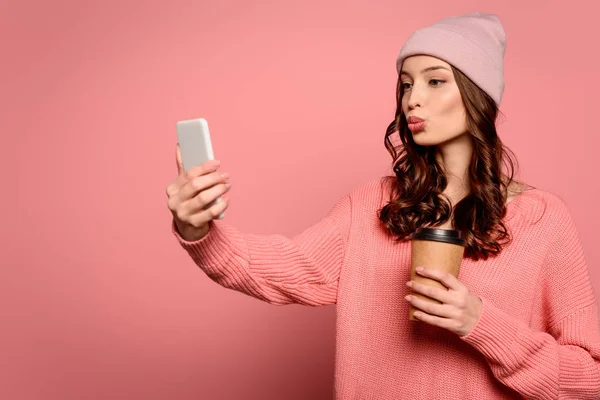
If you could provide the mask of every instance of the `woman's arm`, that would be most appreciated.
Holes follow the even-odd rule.
[[[350,193],[337,202],[323,219],[291,239],[281,235],[266,235],[244,234],[232,226],[222,221],[212,221],[209,233],[200,240],[192,242],[185,241],[178,233],[173,223],[172,230],[181,245],[188,253],[199,267],[215,282],[227,288],[233,289],[269,303],[279,305],[295,303],[312,306],[335,304],[337,300],[337,288],[351,222],[351,208]]]
[[[551,209],[556,216],[555,230],[557,239],[551,246],[537,286],[541,302],[546,331],[537,331],[498,308],[482,296],[483,306],[481,316],[472,331],[461,339],[471,344],[485,356],[495,377],[527,398],[544,399],[600,399],[600,331],[597,300],[591,283],[578,232],[571,215],[562,201],[558,199],[558,204]]]

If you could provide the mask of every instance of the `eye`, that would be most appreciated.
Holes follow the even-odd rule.
[[[402,86],[404,90],[410,89],[411,88],[407,86],[411,85],[410,83],[406,82],[404,82],[403,84],[402,82]]]
[[[443,80],[436,79],[432,79],[428,82],[433,83],[431,82],[436,82],[440,83],[437,85],[433,85],[435,86],[439,86],[440,84],[446,82]]]

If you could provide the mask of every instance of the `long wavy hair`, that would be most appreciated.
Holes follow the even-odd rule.
[[[408,240],[411,233],[421,226],[437,227],[453,218],[454,228],[463,231],[466,244],[464,256],[477,260],[499,254],[503,246],[513,240],[502,220],[506,213],[506,201],[510,182],[519,182],[514,179],[515,167],[519,167],[513,153],[505,147],[497,134],[495,124],[499,111],[493,99],[459,70],[451,66],[466,112],[466,126],[474,146],[468,173],[470,180],[470,193],[458,202],[452,211],[450,200],[443,192],[447,185],[447,179],[437,159],[435,146],[422,146],[415,143],[402,110],[403,85],[399,75],[396,92],[397,107],[394,121],[388,126],[384,141],[387,150],[391,154],[394,176],[385,176],[381,183],[391,185],[389,202],[378,211],[378,216],[390,233],[397,236],[397,240]],[[403,145],[395,147],[391,138],[397,131]],[[503,161],[508,167],[507,179],[503,178],[502,169]]]

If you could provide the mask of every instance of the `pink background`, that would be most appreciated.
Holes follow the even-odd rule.
[[[246,232],[292,235],[317,222],[341,196],[355,186],[388,172],[390,159],[383,145],[385,129],[394,116],[395,58],[410,32],[441,17],[478,10],[500,14],[507,31],[506,86],[499,134],[520,160],[522,180],[560,195],[570,207],[578,225],[595,287],[600,286],[600,249],[594,242],[598,221],[598,97],[597,4],[588,0],[568,1],[459,2],[343,1],[256,1],[80,2],[72,1],[36,2],[11,0],[0,3],[2,155],[2,196],[0,306],[0,399],[328,399],[332,395],[335,307],[275,307],[211,282],[179,246],[170,231],[171,216],[166,204],[165,188],[175,177],[175,121],[203,116],[209,121],[215,154],[232,177],[231,205],[225,220]]]

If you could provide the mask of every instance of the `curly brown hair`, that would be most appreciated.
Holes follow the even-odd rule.
[[[396,98],[397,106],[394,120],[387,128],[384,143],[393,160],[392,164],[395,176],[382,177],[382,184],[390,187],[390,202],[377,211],[379,219],[392,234],[397,236],[397,240],[408,240],[411,233],[421,226],[438,227],[453,218],[454,228],[462,231],[466,241],[465,256],[477,260],[499,254],[504,246],[512,240],[502,219],[506,214],[506,202],[511,182],[522,183],[513,179],[515,170],[518,165],[513,153],[504,145],[498,136],[495,125],[499,110],[493,99],[459,70],[451,66],[467,115],[467,129],[473,141],[473,154],[469,167],[470,193],[456,204],[453,210],[449,199],[443,192],[447,185],[447,179],[435,155],[435,146],[422,146],[415,143],[409,130],[405,116],[402,111],[403,84],[399,76],[397,81]],[[403,145],[395,147],[390,138],[397,131]],[[504,176],[501,169],[504,161],[509,168],[509,174]]]

